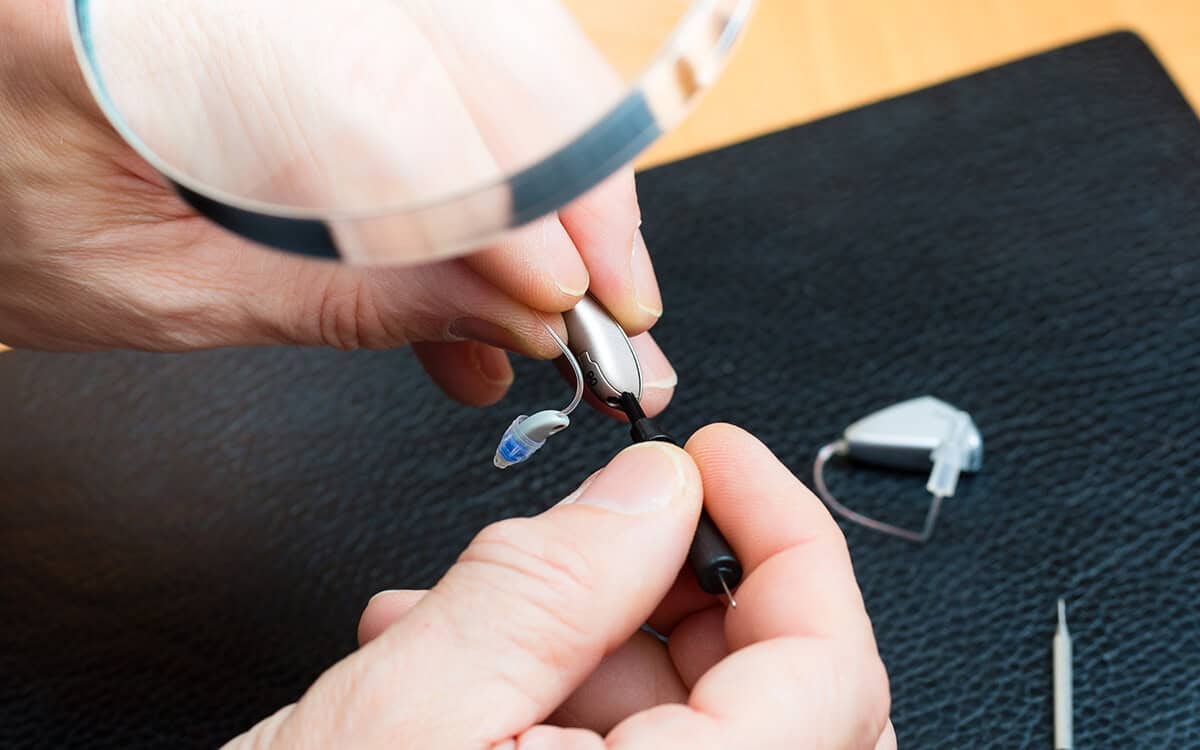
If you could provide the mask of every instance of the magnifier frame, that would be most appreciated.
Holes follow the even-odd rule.
[[[530,166],[480,186],[437,198],[359,212],[343,210],[321,211],[247,199],[207,184],[170,165],[143,142],[125,122],[109,96],[98,65],[89,20],[93,0],[66,0],[75,51],[88,85],[108,120],[129,145],[174,186],[181,198],[202,215],[229,230],[251,240],[286,251],[318,257],[340,258],[338,236],[350,225],[382,220],[412,227],[400,234],[425,246],[405,249],[423,260],[474,248],[505,232],[564,206],[628,163],[663,134],[680,122],[703,92],[715,81],[746,21],[755,0],[696,0],[624,96],[586,129]]]

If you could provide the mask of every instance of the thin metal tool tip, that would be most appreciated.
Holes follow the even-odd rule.
[[[737,609],[737,604],[729,587],[723,575],[718,574],[718,578],[721,584],[725,594],[729,601],[731,608]]]
[[[1053,671],[1054,728],[1055,749],[1060,750],[1071,750],[1073,746],[1073,700],[1072,653],[1071,636],[1067,628],[1065,602],[1061,597],[1058,601],[1058,625],[1052,641]]]

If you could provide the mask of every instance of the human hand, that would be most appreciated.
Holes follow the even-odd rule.
[[[661,300],[648,253],[638,230],[639,214],[631,171],[623,170],[565,210],[522,229],[504,241],[463,258],[405,268],[363,268],[294,257],[266,250],[226,233],[193,213],[155,172],[118,137],[98,110],[75,63],[61,2],[0,2],[0,165],[0,342],[21,347],[61,350],[124,348],[175,351],[223,346],[285,344],[385,348],[411,344],[431,376],[452,398],[482,406],[502,398],[513,377],[504,349],[539,357],[555,357],[558,351],[540,324],[543,312],[562,330],[555,313],[569,309],[587,288],[603,301],[632,335],[646,373],[645,407],[655,413],[666,405],[674,388],[675,373],[646,331],[662,312]],[[151,3],[140,7],[179,10],[180,4]]]
[[[521,750],[784,748],[896,748],[890,721],[888,685],[843,536],[823,505],[757,440],[738,428],[715,424],[698,432],[683,450],[657,442],[630,446],[565,500],[536,518],[506,520],[484,530],[431,591],[389,591],[372,598],[359,626],[361,649],[325,673],[302,698],[231,742],[228,750],[319,747]],[[689,572],[679,575],[701,507],[701,497],[747,569],[733,610],[701,591]],[[638,628],[644,622],[670,637],[667,646]]]

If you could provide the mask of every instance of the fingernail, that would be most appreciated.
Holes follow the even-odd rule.
[[[577,285],[569,285],[561,281],[559,277],[555,277],[554,282],[557,289],[566,296],[578,298],[582,297],[587,291],[591,279],[586,275],[582,277],[582,283]]]
[[[677,373],[651,334],[647,332],[631,338],[631,343],[641,365],[644,379],[643,389],[652,389],[667,390],[674,389],[678,383]]]
[[[635,230],[631,255],[631,266],[636,302],[640,310],[656,318],[661,317],[663,310],[661,295],[649,253],[642,233],[640,229]]]
[[[560,292],[570,297],[580,297],[586,293],[590,281],[588,272],[573,241],[560,222],[555,214],[544,218],[541,222],[541,245],[544,251],[552,281]]]
[[[378,592],[370,597],[368,601],[368,606],[378,598],[383,596],[395,594],[400,592],[400,590],[396,590],[383,590]]]
[[[475,367],[482,377],[491,384],[500,385],[510,385],[514,379],[513,371],[509,365],[508,359],[504,352],[479,343],[471,347],[471,358]]]
[[[555,253],[551,261],[551,270],[552,278],[559,291],[568,296],[575,297],[582,297],[587,291],[590,282],[590,278],[586,268],[578,256],[577,252],[572,244],[569,257],[566,253]]]
[[[604,469],[575,501],[574,505],[596,507],[627,514],[644,514],[663,508],[684,490],[685,477],[680,450],[664,444],[651,442],[639,444],[625,449]]]
[[[491,322],[473,318],[463,318],[455,321],[450,325],[448,332],[452,338],[473,340],[504,349],[515,349],[515,336],[502,327]]]
[[[673,390],[678,384],[678,376],[672,368],[668,374],[658,378],[643,383],[643,389]]]

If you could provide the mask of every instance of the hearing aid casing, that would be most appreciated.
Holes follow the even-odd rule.
[[[578,360],[587,387],[603,402],[614,407],[619,407],[622,394],[629,393],[640,400],[642,393],[642,376],[638,360],[630,342],[622,328],[596,300],[586,295],[572,310],[562,313],[568,334],[567,345]]]
[[[924,396],[895,404],[854,422],[844,430],[843,437],[847,445],[847,454],[850,458],[879,466],[907,470],[921,471],[929,469],[931,458],[942,447],[950,445],[961,452],[961,470],[969,472],[977,471],[982,467],[983,455],[982,437],[968,414],[933,396]]]
[[[856,421],[844,430],[841,439],[827,444],[819,450],[813,468],[813,480],[818,496],[835,512],[847,519],[871,529],[921,544],[931,539],[943,500],[954,496],[961,473],[980,471],[983,460],[983,442],[980,432],[968,413],[932,396],[924,396],[892,405]],[[926,488],[932,498],[922,529],[918,531],[883,522],[854,511],[837,500],[828,489],[824,479],[824,466],[833,456],[844,456],[863,463],[903,470],[930,470]]]

